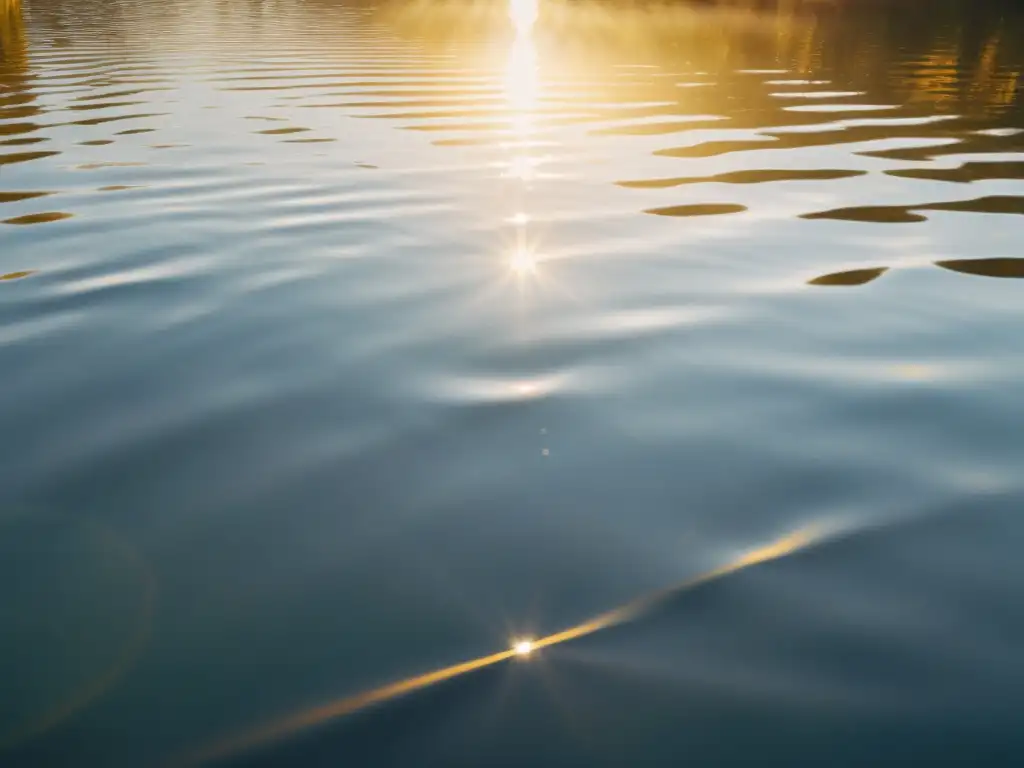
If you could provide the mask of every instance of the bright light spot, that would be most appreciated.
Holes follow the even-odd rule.
[[[526,224],[531,220],[528,214],[520,212],[512,216],[509,221],[514,224],[521,226]]]
[[[506,100],[513,111],[522,113],[531,111],[536,108],[540,85],[537,53],[532,41],[528,36],[520,36],[513,43],[509,52],[504,74],[504,88]]]
[[[534,24],[537,18],[538,12],[538,0],[509,0],[509,16],[517,30],[522,33],[528,31]]]
[[[517,656],[525,657],[530,655],[534,648],[534,644],[533,641],[527,639],[523,639],[515,642],[513,646],[513,650]]]
[[[509,259],[509,267],[513,273],[524,276],[535,273],[537,266],[537,259],[535,254],[527,247],[519,247],[514,250]]]
[[[541,159],[523,155],[518,155],[510,159],[506,167],[506,171],[502,175],[507,178],[515,178],[524,181],[530,181],[535,179],[538,175],[538,168],[541,163]]]

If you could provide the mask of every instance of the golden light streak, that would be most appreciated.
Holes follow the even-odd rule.
[[[469,672],[501,662],[516,655],[516,651],[511,649],[403,680],[303,711],[266,725],[254,731],[225,740],[211,749],[191,757],[184,762],[188,765],[200,764],[249,749],[260,744],[268,743],[321,723],[350,714],[378,703],[398,697]]]
[[[509,649],[423,674],[330,702],[292,715],[230,738],[186,759],[184,765],[194,765],[221,758],[281,739],[297,732],[479,669],[497,664],[513,658],[521,658],[544,648],[580,638],[606,628],[635,620],[662,602],[698,586],[757,565],[780,559],[806,549],[837,533],[836,526],[813,524],[796,530],[768,544],[746,552],[723,565],[668,588],[640,598],[574,626],[544,637],[533,639],[518,638]]]

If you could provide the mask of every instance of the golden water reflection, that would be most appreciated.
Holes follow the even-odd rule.
[[[536,0],[510,0],[507,12],[516,30],[540,28],[558,42],[559,55],[580,71],[593,68],[594,63],[628,56],[676,68],[677,72],[776,74],[781,86],[822,87],[840,75],[850,92],[887,90],[903,102],[948,107],[961,113],[994,114],[1020,103],[1020,80],[1023,69],[1018,47],[1021,19],[1005,13],[953,2],[921,16],[919,2],[896,3],[883,8],[805,0],[772,3],[738,2],[700,5],[668,2],[616,3],[599,0],[545,0],[542,15]],[[439,0],[427,6],[422,2],[388,2],[381,12],[395,28],[441,50],[452,40],[493,35],[495,5],[473,1]],[[720,101],[730,95],[720,89],[707,95]],[[906,56],[900,66],[892,66],[894,55]],[[774,63],[771,71],[764,68],[766,60]]]
[[[968,275],[1007,279],[1024,279],[1024,258],[1016,257],[992,257],[988,258],[962,259],[935,261],[934,265],[944,269]],[[840,286],[847,287],[864,285],[877,279],[889,271],[890,267],[873,267],[830,273],[809,280],[808,284],[818,286]]]
[[[923,19],[909,7],[872,8],[804,1],[700,5],[659,2],[629,4],[591,0],[508,0],[507,5],[441,0],[429,6],[397,0],[386,5],[388,24],[402,35],[472,67],[480,62],[452,52],[506,49],[499,99],[474,105],[470,124],[464,94],[437,90],[395,100],[391,116],[421,120],[407,127],[435,132],[435,145],[494,147],[508,200],[499,214],[506,226],[495,248],[506,271],[518,277],[539,276],[551,254],[535,228],[551,218],[537,209],[538,186],[555,177],[590,176],[577,162],[617,139],[605,155],[617,176],[609,179],[635,200],[633,211],[681,220],[726,215],[739,229],[779,201],[806,206],[792,217],[886,224],[927,222],[929,211],[1014,214],[1024,210],[1020,194],[975,194],[946,203],[929,182],[1024,181],[1020,75],[1024,65],[1018,40],[1024,17],[952,4]],[[852,205],[847,201],[885,175],[908,182],[887,185],[896,204]],[[948,155],[967,159],[961,168],[938,167]],[[920,188],[922,205],[902,202]]]
[[[509,16],[519,36],[528,36],[537,18],[538,12],[538,0],[509,0]]]
[[[535,130],[534,117],[538,102],[540,86],[540,76],[537,52],[532,32],[538,13],[538,0],[509,0],[508,14],[515,33],[511,43],[504,74],[504,96],[510,119],[510,137],[506,145],[511,153],[504,176],[512,181],[514,187],[512,193],[515,209],[509,220],[514,229],[514,243],[508,258],[508,268],[517,278],[536,274],[538,259],[536,244],[531,242],[528,227],[531,218],[528,211],[529,189],[536,178],[537,158],[532,155],[531,138]]]
[[[363,19],[354,26],[330,0],[307,0],[299,7],[281,4],[304,42],[376,25],[450,62],[452,69],[424,70],[435,82],[417,93],[411,80],[395,91],[379,78],[345,90],[348,98],[395,109],[375,116],[416,121],[395,126],[434,133],[439,146],[494,145],[501,154],[490,159],[511,184],[501,218],[530,213],[527,198],[552,165],[565,163],[568,145],[555,129],[576,124],[584,128],[567,141],[590,141],[598,137],[665,137],[660,143],[621,145],[615,157],[634,156],[634,165],[664,168],[667,172],[635,177],[624,162],[616,182],[626,189],[689,188],[655,202],[637,195],[634,211],[685,217],[759,211],[740,199],[695,198],[704,183],[767,184],[765,196],[784,182],[827,183],[867,174],[855,157],[843,168],[844,154],[921,164],[952,154],[1019,153],[1022,140],[1007,132],[1021,127],[1021,17],[951,2],[923,18],[904,2],[865,11],[855,5],[793,0],[776,3],[618,3],[589,0],[527,0],[391,0],[367,5]],[[29,58],[20,14],[0,13],[0,129],[4,145],[49,142],[45,126],[24,119],[42,111],[31,105]],[[962,170],[899,166],[879,171],[901,179],[965,181],[1022,180],[1022,164],[1008,158],[997,164],[970,161]],[[517,237],[494,245],[515,274],[540,261],[544,249],[528,248]],[[299,100],[294,73],[275,85],[224,81],[224,91],[255,87],[269,96],[280,86],[283,98]],[[283,138],[311,130],[303,125],[262,129],[257,135],[318,146],[336,137]],[[465,54],[472,50],[505,56],[500,94],[490,88],[492,66]],[[722,158],[722,168],[690,174],[686,162],[658,164],[640,162],[652,156],[682,160]],[[24,148],[0,153],[0,165],[28,164],[57,153]],[[792,156],[805,150],[832,147],[826,167],[798,168]],[[155,129],[140,125],[75,144],[100,147]],[[147,109],[135,114],[90,118],[70,124],[87,127],[138,120],[159,114]],[[114,109],[128,104],[86,94],[87,104],[69,104],[66,110]],[[906,140],[898,148],[844,153],[842,145]],[[66,1],[39,0],[32,6],[58,19],[69,14]],[[883,220],[923,223],[920,212],[888,209]],[[479,101],[467,100],[466,73],[487,82]],[[134,37],[139,31],[117,30],[127,47],[152,45]],[[269,15],[254,10],[246,24],[263,30]],[[57,218],[2,217],[20,223],[51,224]],[[360,101],[300,105],[342,108]],[[131,95],[145,104],[150,86]],[[460,73],[446,87],[444,71]],[[824,213],[811,206],[803,212],[812,218]],[[184,146],[165,142],[151,149]]]

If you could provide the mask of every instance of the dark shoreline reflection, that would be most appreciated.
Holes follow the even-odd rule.
[[[887,174],[898,178],[917,179],[955,183],[969,183],[994,180],[1015,180],[1024,181],[1024,161],[978,161],[965,163],[954,169],[941,169],[915,168],[887,170]]]
[[[745,206],[734,204],[703,203],[701,204],[674,206],[662,208],[648,209],[646,213],[660,216],[677,217],[709,216],[739,213],[748,210]]]
[[[999,278],[1024,278],[1024,258],[1016,257],[1001,257],[999,258],[975,259],[961,259],[936,262],[936,265],[946,269],[966,274]]]
[[[1024,257],[996,257],[988,258],[945,260],[934,262],[935,266],[968,275],[1016,279],[1024,278]],[[808,285],[823,286],[857,286],[866,284],[878,278],[888,271],[890,267],[876,267],[826,274],[808,281]]]
[[[969,200],[901,206],[862,206],[836,209],[801,215],[805,219],[825,219],[883,224],[900,223],[914,223],[926,221],[928,217],[918,212],[925,211],[959,212],[995,214],[1024,215],[1024,196],[993,196]]]
[[[737,171],[702,177],[686,177],[637,181],[628,181],[616,182],[619,186],[631,188],[664,188],[703,183],[752,184],[769,183],[783,181],[825,181],[842,179],[865,175],[868,171],[812,169],[803,170],[794,169],[792,170],[751,170]]]
[[[11,281],[25,278],[35,274],[35,270],[24,270],[0,275],[0,281]]]
[[[809,281],[810,285],[829,286],[857,286],[866,284],[876,279],[889,270],[887,267],[878,267],[852,270],[824,275]]]
[[[2,220],[0,220],[0,223],[10,225],[30,225],[54,222],[72,218],[73,214],[62,212],[51,211],[25,215]]]
[[[0,141],[1,146],[22,146],[45,141],[46,137],[30,136],[44,127],[34,120],[43,115],[44,111],[36,102],[36,96],[32,88],[33,76],[30,69],[29,48],[21,4],[4,1],[0,2]],[[0,152],[0,166],[30,161],[59,154],[55,151],[41,152]]]

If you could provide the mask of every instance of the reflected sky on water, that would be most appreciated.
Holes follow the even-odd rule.
[[[779,765],[1017,764],[1023,633],[1019,561],[1024,355],[1020,339],[1024,194],[1024,17],[1012,2],[676,2],[417,0],[0,0],[0,685],[0,764],[11,767],[176,765],[425,767]]]

